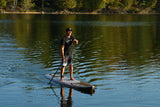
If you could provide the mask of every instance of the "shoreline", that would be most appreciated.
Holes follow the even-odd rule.
[[[65,14],[63,15],[67,14],[65,15],[72,14],[103,14],[101,13],[94,13],[90,12],[92,13],[88,12],[4,12],[0,14]]]
[[[160,13],[150,12],[152,13],[134,13],[120,12],[122,11],[118,12],[69,12],[67,11],[68,12],[64,11],[48,12],[42,12],[44,11],[40,12],[12,12],[2,11],[4,12],[0,12],[0,14],[43,14],[41,15],[46,14],[61,15],[72,15],[76,14],[74,15],[79,14],[89,14],[93,15],[106,14],[106,15],[109,14],[107,15],[116,14],[125,15],[130,14],[145,15],[153,15],[151,14],[155,15],[158,14],[156,15],[160,14]]]

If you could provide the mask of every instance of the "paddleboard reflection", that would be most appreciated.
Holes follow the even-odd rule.
[[[54,94],[60,102],[61,107],[72,107],[73,102],[72,98],[73,94],[73,88],[68,88],[69,90],[67,98],[65,95],[64,88],[65,87],[61,87],[60,90],[60,94],[61,98],[57,95],[53,87],[50,86],[50,87]],[[88,93],[85,91],[79,90],[75,90],[80,92],[86,94],[88,94],[93,95],[95,92],[95,90],[93,90]],[[91,93],[92,91],[92,94]]]

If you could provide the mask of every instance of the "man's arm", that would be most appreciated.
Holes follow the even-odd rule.
[[[75,39],[72,41],[76,44],[78,44],[78,40],[76,39]]]
[[[65,59],[64,52],[64,47],[66,46],[62,45],[61,48],[61,53],[63,61],[64,63]]]

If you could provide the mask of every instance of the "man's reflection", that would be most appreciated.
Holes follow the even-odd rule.
[[[54,94],[58,99],[60,102],[61,107],[72,107],[72,102],[73,104],[72,100],[73,92],[72,90],[74,89],[70,88],[69,89],[69,93],[68,91],[69,94],[67,98],[66,98],[64,93],[64,89],[62,86],[60,92],[61,100],[60,97],[55,93],[57,92],[55,92],[53,87],[50,87],[52,90]],[[86,94],[90,94],[91,95],[95,93],[95,92],[94,88],[93,90],[76,90]]]
[[[60,91],[61,97],[61,107],[72,107],[72,94],[73,96],[72,88],[70,88],[68,98],[66,99],[64,94],[64,90],[65,89],[61,88],[61,93]]]

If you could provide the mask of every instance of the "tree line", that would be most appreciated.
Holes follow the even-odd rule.
[[[0,11],[18,11],[22,12],[31,11],[41,11],[48,12],[63,11],[65,10],[75,12],[94,12],[92,11],[98,12],[102,12],[107,13],[105,12],[116,13],[120,12],[129,13],[145,13],[154,12],[159,13],[160,11],[160,0],[0,0]]]

